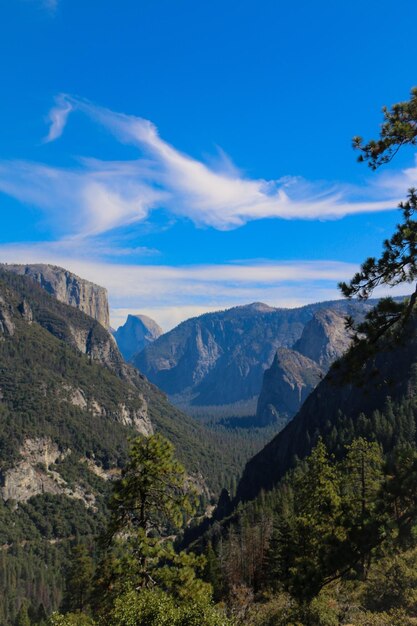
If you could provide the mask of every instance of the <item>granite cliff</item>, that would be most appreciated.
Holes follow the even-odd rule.
[[[289,419],[293,417],[304,401],[320,381],[324,373],[318,364],[294,350],[286,348],[278,348],[274,360],[270,368],[265,371],[261,392],[258,400],[256,425],[264,426],[274,423],[284,426]]]
[[[126,360],[129,361],[133,355],[139,353],[148,345],[154,341],[164,333],[156,322],[147,316],[141,314],[133,315],[129,314],[124,325],[119,327],[113,334],[120,351]]]
[[[341,312],[330,308],[325,308],[315,312],[312,318],[305,327],[299,340],[294,344],[293,349],[317,363],[322,368],[327,371],[332,363],[343,355],[349,347],[351,339],[351,335],[347,332],[346,327],[345,315]]]
[[[316,311],[310,321],[305,325],[300,338],[295,343],[292,349],[279,348],[270,369],[265,370],[263,382],[257,405],[256,423],[263,426],[273,423],[278,423],[283,426],[295,415],[311,392],[325,375],[332,363],[342,356],[348,350],[351,339],[350,333],[346,330],[345,315],[340,311],[327,308]]]
[[[0,267],[17,274],[26,276],[34,280],[50,294],[61,302],[77,308],[91,317],[95,319],[108,330],[110,324],[109,319],[109,309],[107,293],[106,289],[87,280],[83,279],[63,268],[46,264],[29,264],[25,265],[13,264],[4,264]]]

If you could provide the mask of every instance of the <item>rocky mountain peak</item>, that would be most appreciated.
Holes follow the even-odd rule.
[[[307,397],[324,376],[324,372],[316,362],[294,350],[286,348],[279,348],[276,353],[271,367],[265,371],[262,388],[258,401],[257,412],[257,425],[264,426],[273,423],[280,422],[284,425],[297,411]]]
[[[347,350],[351,342],[351,337],[346,328],[345,320],[346,314],[340,310],[328,308],[323,308],[314,312],[311,318],[304,327],[301,336],[294,344],[292,349],[279,348],[276,353],[272,365],[265,373],[257,407],[257,424],[264,425],[277,422],[283,425],[296,414],[305,400],[324,376],[334,361],[340,358]]]
[[[124,325],[120,327],[113,333],[119,348],[126,360],[130,360],[133,356],[138,353],[163,334],[161,327],[152,319],[146,315],[140,314],[133,315],[129,314]]]
[[[327,308],[316,311],[311,319],[306,325],[299,340],[294,344],[293,348],[305,356],[311,359],[327,370],[333,362],[342,356],[347,350],[351,342],[351,337],[346,328],[346,316],[343,312]]]

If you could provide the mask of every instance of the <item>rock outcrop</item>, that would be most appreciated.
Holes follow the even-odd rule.
[[[109,328],[109,309],[107,293],[106,289],[87,280],[81,278],[65,269],[56,266],[45,264],[30,264],[26,265],[10,264],[2,264],[2,268],[20,275],[24,275],[29,277],[39,283],[47,292],[55,297],[61,302],[77,308],[96,320],[107,329]]]
[[[316,311],[303,329],[300,339],[296,341],[292,350],[278,348],[272,367],[265,372],[257,406],[256,423],[263,426],[272,423],[279,423],[282,427],[295,415],[311,392],[325,375],[332,363],[341,357],[347,350],[351,342],[351,334],[346,330],[345,315],[340,311],[326,308]]]
[[[294,350],[283,348],[278,348],[272,365],[264,374],[262,389],[258,400],[256,425],[265,426],[274,423],[279,423],[282,427],[295,414],[302,404],[324,375],[323,371],[317,363]]]
[[[332,363],[343,355],[347,350],[351,342],[351,335],[346,328],[346,316],[340,312],[329,309],[323,309],[316,312],[305,327],[299,340],[294,344],[293,349],[317,363],[322,368],[327,371]]]
[[[2,296],[0,296],[0,335],[7,335],[12,336],[14,333],[15,327],[14,323],[12,319],[11,307],[10,307]]]
[[[154,341],[164,333],[156,322],[147,316],[141,314],[133,315],[129,314],[124,325],[119,327],[113,334],[120,350],[127,362],[136,354],[142,351],[148,345]]]
[[[94,508],[95,500],[94,494],[88,492],[80,485],[70,486],[52,466],[58,461],[62,460],[71,453],[70,448],[63,452],[48,438],[38,438],[34,439],[26,438],[20,449],[21,460],[14,466],[6,471],[2,479],[3,485],[0,490],[0,494],[5,502],[12,500],[16,502],[25,502],[34,496],[43,494],[64,495],[72,499],[81,500],[87,508]]]

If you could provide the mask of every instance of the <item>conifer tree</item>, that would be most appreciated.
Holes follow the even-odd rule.
[[[18,614],[16,621],[16,626],[31,626],[31,621],[28,612],[28,608],[26,603],[24,603],[21,607]]]
[[[362,265],[360,271],[355,274],[349,283],[343,282],[338,285],[344,296],[350,298],[357,296],[361,299],[367,299],[379,285],[393,286],[403,283],[414,283],[417,278],[417,221],[415,217],[417,209],[417,191],[411,187],[406,201],[399,204],[402,214],[402,220],[391,237],[383,242],[383,251],[379,259],[370,256]],[[412,88],[410,100],[394,104],[390,109],[383,107],[384,119],[378,139],[364,143],[362,137],[354,137],[353,142],[354,147],[361,151],[358,161],[366,161],[374,170],[391,160],[403,145],[417,145],[417,88]],[[399,330],[408,320],[412,312],[417,296],[417,287],[408,301],[397,302],[390,298],[383,298],[374,309],[369,312],[363,322],[356,326],[350,318],[347,325],[357,330],[355,340],[363,350],[362,358],[372,349],[381,337],[391,330]]]
[[[94,566],[93,561],[85,545],[79,544],[74,547],[71,553],[70,564],[66,580],[66,590],[63,605],[65,610],[70,610],[74,611],[78,610],[82,611],[86,608],[89,602],[92,589],[92,585],[94,570]]]
[[[334,555],[345,537],[345,530],[342,523],[342,502],[340,492],[340,478],[337,466],[329,456],[325,444],[320,440],[309,457],[296,470],[291,480],[293,492],[293,511],[277,518],[269,556],[269,560],[278,579],[282,580],[286,588],[299,600],[308,603],[321,589],[335,572]]]
[[[173,445],[161,435],[157,434],[149,437],[137,437],[132,444],[129,459],[120,479],[115,485],[110,504],[111,515],[105,541],[107,549],[98,568],[95,604],[105,624],[107,611],[114,605],[115,599],[131,592],[139,593],[146,589],[158,588],[168,593],[180,603],[186,602],[192,599],[210,603],[211,587],[196,576],[204,571],[205,559],[189,553],[175,551],[168,535],[178,532],[193,512],[196,500],[195,491],[190,485],[183,467],[175,458]]]

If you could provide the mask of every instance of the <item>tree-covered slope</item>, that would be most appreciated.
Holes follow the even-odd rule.
[[[9,350],[8,367],[3,369],[5,378],[13,380],[22,363],[28,363],[25,372],[20,378],[25,380],[9,390],[9,397],[22,395],[22,384],[26,384],[25,399],[33,405],[33,422],[42,421],[43,406],[47,404],[50,412],[56,411],[57,399],[53,390],[46,399],[42,394],[43,382],[54,381],[59,372],[63,385],[77,388],[77,380],[72,381],[71,376],[81,376],[81,372],[89,372],[93,381],[105,381],[96,384],[106,392],[108,398],[96,399],[99,405],[105,407],[113,397],[118,397],[122,406],[126,398],[133,397],[140,413],[137,417],[152,424],[154,430],[160,431],[175,445],[178,456],[192,474],[211,491],[216,492],[222,487],[222,475],[231,471],[235,474],[237,467],[229,448],[219,435],[213,434],[168,402],[166,396],[133,367],[125,363],[111,335],[100,323],[78,310],[54,299],[29,278],[0,270],[0,289],[6,308],[11,307],[10,313],[17,330],[0,344],[0,350]],[[119,421],[130,422],[126,412],[122,407]],[[25,318],[24,307],[29,311],[30,320]],[[34,373],[40,367],[37,377],[32,383]],[[0,380],[0,387],[8,383]],[[109,439],[114,436],[109,428]],[[66,416],[61,422],[69,423]],[[77,428],[72,426],[72,431],[77,432]]]
[[[160,431],[174,443],[177,455],[206,494],[218,492],[226,476],[236,475],[241,461],[220,434],[212,433],[169,404],[165,396],[135,369],[124,362],[113,339],[100,323],[74,308],[57,301],[30,279],[0,270],[0,572],[0,597],[8,600],[0,606],[0,624],[14,624],[15,615],[24,600],[42,604],[48,612],[58,607],[62,597],[64,575],[70,543],[75,539],[88,543],[99,534],[106,516],[105,500],[114,477],[125,463],[129,438],[140,432]]]

